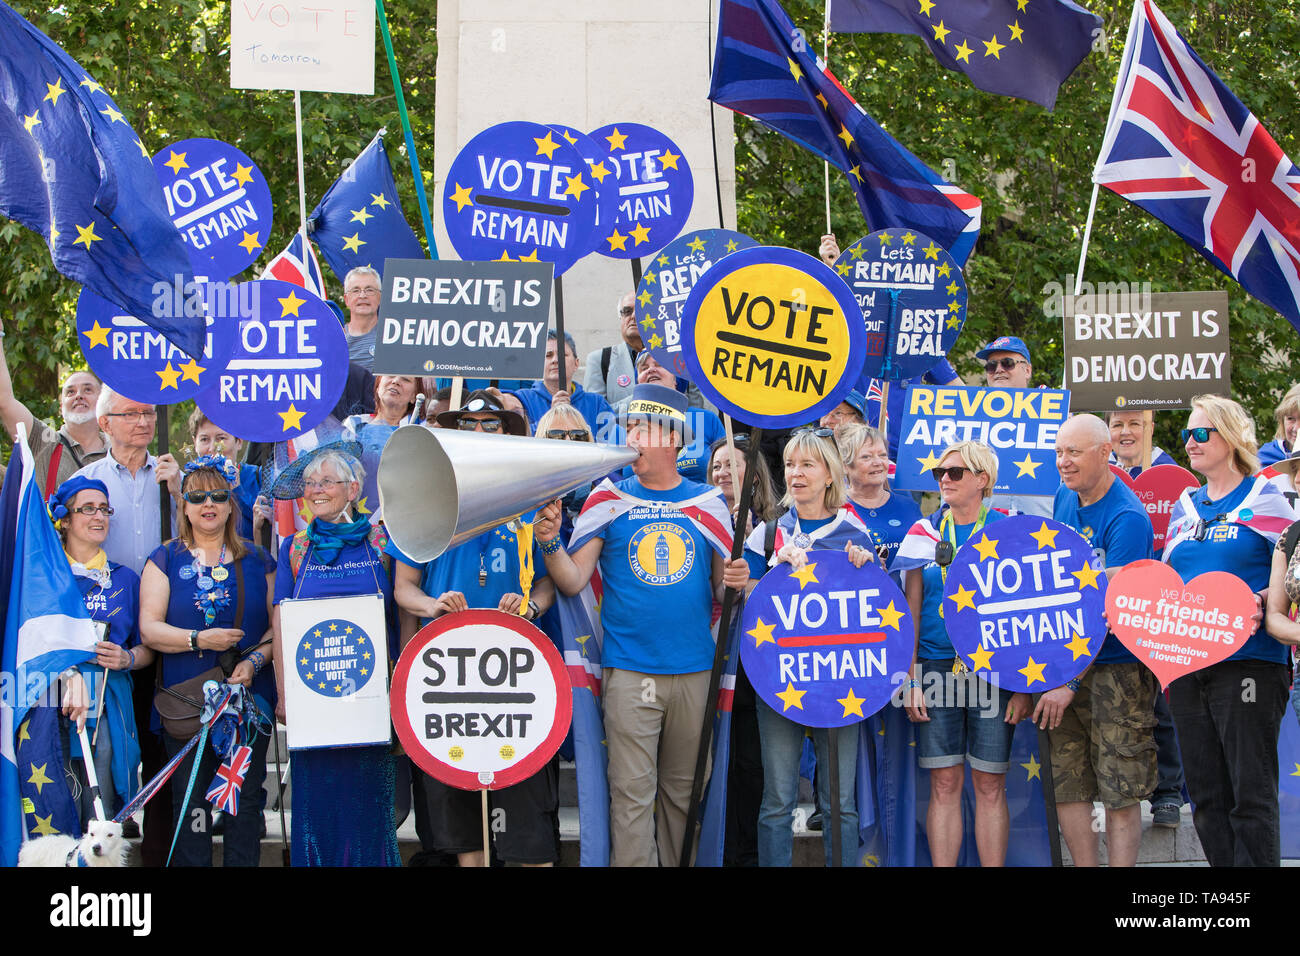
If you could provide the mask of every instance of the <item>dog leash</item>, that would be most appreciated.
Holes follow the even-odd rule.
[[[202,761],[203,748],[207,741],[212,724],[224,711],[233,694],[233,690],[227,685],[222,685],[227,687],[224,696],[216,706],[211,717],[203,721],[200,733],[197,737],[199,750],[195,757],[178,820],[165,865],[169,867],[179,835],[185,823],[185,817]]]

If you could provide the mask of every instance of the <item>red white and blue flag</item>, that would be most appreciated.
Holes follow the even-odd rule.
[[[276,279],[297,285],[323,299],[327,297],[322,273],[318,263],[313,245],[308,241],[306,245],[306,255],[303,250],[303,234],[298,232],[282,252],[269,263],[261,276],[262,279]]]
[[[1239,524],[1261,535],[1272,547],[1298,516],[1284,493],[1264,475],[1257,475],[1253,480],[1253,487],[1238,507],[1221,519],[1224,524]],[[1201,518],[1193,502],[1191,490],[1185,490],[1172,508],[1162,560],[1167,563],[1176,547],[1196,534]]]
[[[1107,128],[1093,179],[1161,220],[1215,266],[1238,281],[1246,291],[1281,314],[1300,331],[1300,172],[1251,112],[1203,62],[1151,0],[1137,0]]]
[[[206,795],[206,799],[212,803],[215,810],[237,816],[240,790],[251,764],[252,748],[246,744],[236,748],[230,758],[218,768],[212,784]]]
[[[678,511],[686,517],[724,559],[730,558],[732,533],[731,517],[721,492],[716,489],[682,502],[658,503],[643,500],[622,492],[607,478],[590,494],[574,525],[568,549],[571,553],[577,551],[594,536],[618,517],[637,507]]]

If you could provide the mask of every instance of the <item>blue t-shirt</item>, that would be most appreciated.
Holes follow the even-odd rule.
[[[955,657],[955,651],[948,636],[944,620],[940,615],[945,585],[943,570],[933,560],[923,568],[923,592],[918,659],[931,661],[949,659]],[[954,525],[955,541],[959,548],[964,545],[978,522],[962,525]],[[1000,512],[988,510],[984,526],[1007,517]],[[938,525],[937,514],[933,519]]]
[[[694,524],[677,509],[653,509],[637,507],[614,519],[599,533],[604,541],[599,563],[603,586],[601,617],[604,633],[602,659],[605,666],[652,674],[687,674],[712,669],[715,646],[710,625],[713,600],[712,577],[712,546]],[[619,482],[617,489],[643,500],[671,503],[689,500],[717,489],[683,479],[671,490],[647,490],[635,477]]]
[[[74,574],[74,579],[83,597],[87,611],[92,620],[108,624],[104,639],[125,648],[133,648],[141,643],[138,631],[139,577],[127,567],[110,561],[108,567],[110,574],[109,584],[103,588],[92,578]]]
[[[1082,508],[1078,494],[1062,484],[1055,495],[1053,518],[1074,529],[1090,543],[1103,568],[1119,568],[1132,562],[1153,557],[1153,530],[1148,514],[1139,499],[1121,480],[1113,477],[1110,488],[1100,500]],[[1109,631],[1100,649],[1095,655],[1094,663],[1101,664],[1137,662],[1137,658]]]
[[[261,471],[256,465],[241,465],[239,472],[240,482],[234,491],[239,510],[238,534],[241,539],[250,541],[254,539],[253,530],[254,506],[261,491]]]
[[[1268,588],[1271,572],[1273,547],[1265,537],[1239,524],[1220,521],[1209,525],[1205,540],[1199,542],[1189,538],[1181,543],[1170,553],[1167,548],[1163,559],[1187,581],[1202,573],[1216,570],[1229,572],[1240,578],[1256,593]],[[1219,500],[1210,501],[1205,486],[1190,494],[1199,517],[1208,520],[1235,510],[1247,497],[1254,484],[1254,478],[1243,478],[1236,488]],[[1287,648],[1269,635],[1262,621],[1260,627],[1228,660],[1251,659],[1282,663],[1287,661]]]
[[[357,513],[371,515],[372,523],[378,520],[376,513],[380,510],[377,483],[377,473],[384,446],[399,426],[390,425],[372,416],[356,415],[347,420],[347,427],[351,428],[362,447],[361,463],[366,476],[357,503]]]
[[[506,524],[480,534],[447,551],[432,561],[422,565],[405,555],[390,541],[386,551],[405,565],[423,569],[420,586],[424,593],[435,598],[447,591],[457,591],[463,594],[469,607],[479,609],[496,609],[503,595],[520,592],[520,565],[517,536]],[[545,560],[539,546],[534,541],[532,559],[534,574],[533,588],[546,576]]]
[[[888,549],[888,556],[885,566],[888,571],[907,532],[922,517],[919,506],[907,493],[893,492],[882,507],[871,508],[852,501],[853,506],[861,520]]]
[[[583,416],[594,436],[598,434],[600,429],[613,415],[611,406],[604,396],[584,390],[580,384],[570,382],[570,405]],[[543,382],[538,380],[531,388],[521,389],[511,392],[524,407],[531,431],[535,432],[537,424],[545,413],[552,408],[552,395]]]

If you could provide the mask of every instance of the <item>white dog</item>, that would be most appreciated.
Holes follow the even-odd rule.
[[[123,839],[121,823],[102,820],[90,820],[86,835],[78,839],[71,836],[58,834],[42,836],[23,843],[18,861],[18,867],[124,867],[128,843]]]

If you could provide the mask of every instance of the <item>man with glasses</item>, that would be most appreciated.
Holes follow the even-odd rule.
[[[443,615],[472,608],[498,609],[534,622],[554,603],[554,588],[546,573],[543,556],[536,542],[531,547],[531,565],[535,578],[526,597],[520,579],[525,553],[521,555],[517,520],[479,534],[423,565],[407,557],[390,541],[387,551],[397,560],[393,594],[399,606],[425,624]],[[496,854],[503,862],[539,866],[553,865],[558,859],[558,757],[525,781],[490,793],[492,815]],[[431,825],[430,842],[437,851],[456,854],[461,866],[482,866],[483,827],[479,793],[459,790],[426,776],[421,781]],[[507,409],[488,391],[472,392],[462,409],[439,414],[437,427],[495,435],[505,433],[527,437],[528,427],[522,416]]]
[[[573,379],[578,366],[576,344],[571,334],[564,333],[564,351],[559,350],[556,329],[549,329],[543,377],[529,388],[517,390],[511,393],[519,400],[527,414],[531,426],[535,428],[542,416],[556,404],[567,403],[580,413],[594,432],[604,422],[612,417],[610,405],[604,396],[586,390]],[[561,390],[559,375],[561,355],[565,364],[565,389]]]
[[[607,346],[590,353],[585,363],[586,372],[584,386],[587,392],[602,396],[612,405],[630,396],[636,382],[635,359],[644,346],[635,312],[635,291],[629,291],[620,298],[616,305],[622,346]],[[589,422],[594,428],[597,423]]]
[[[372,371],[379,308],[381,299],[381,276],[376,270],[368,266],[360,266],[349,271],[344,279],[345,301],[349,317],[344,329],[349,353],[349,362],[363,367],[368,371]]]
[[[983,361],[986,375],[985,385],[996,388],[1030,388],[1033,371],[1028,347],[1019,337],[1001,336],[993,340],[976,353],[976,358]],[[1053,512],[1052,498],[1045,496],[1034,496],[1019,494],[995,494],[990,500],[990,507],[1003,511],[1010,515],[1025,514],[1051,517]]]
[[[1098,838],[1093,818],[1094,801],[1100,800],[1105,810],[1105,829],[1109,866],[1135,866],[1141,841],[1141,801],[1151,796],[1157,783],[1155,696],[1159,690],[1154,675],[1110,632],[1099,647],[1089,647],[1091,664],[1082,675],[1039,696],[1031,719],[1048,733],[1060,827],[1076,866],[1098,866]],[[1153,530],[1145,508],[1133,492],[1110,471],[1108,458],[1112,450],[1109,427],[1097,416],[1085,414],[1071,417],[1060,429],[1056,443],[1056,461],[1062,484],[1055,496],[1053,517],[1082,534],[1094,549],[1095,565],[1112,575],[1129,562],[1153,557]]]

